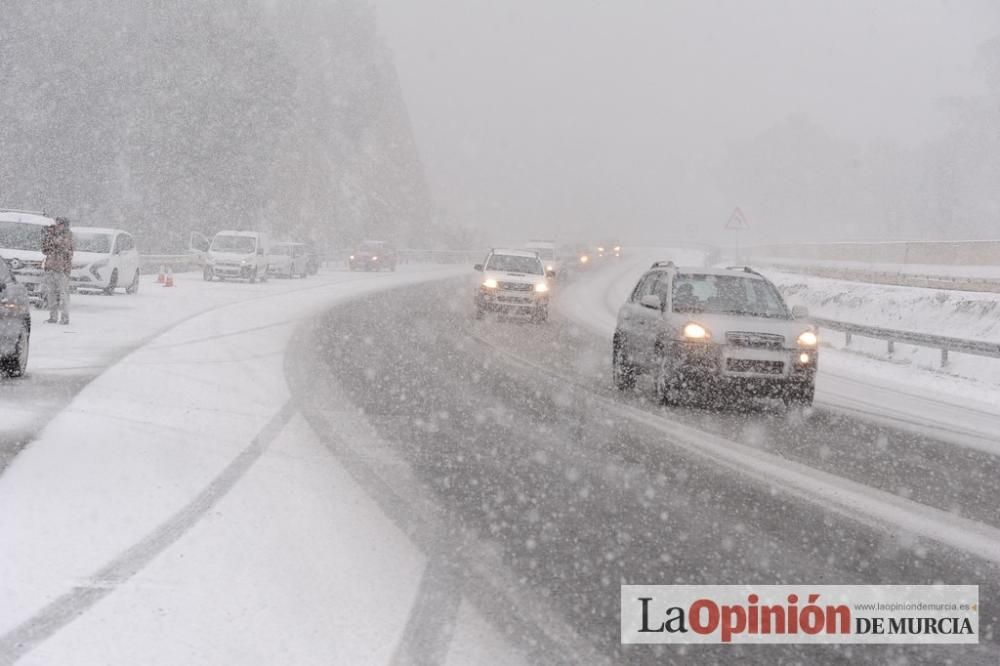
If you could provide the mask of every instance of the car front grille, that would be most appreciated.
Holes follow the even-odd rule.
[[[757,333],[749,332],[726,332],[726,343],[734,347],[763,349],[782,349],[784,345],[785,340],[784,336],[772,334]]]
[[[534,285],[530,283],[501,282],[500,282],[499,282],[498,286],[500,290],[511,291],[531,291],[534,289]]]
[[[784,362],[780,361],[757,360],[751,359],[739,359],[729,358],[727,361],[727,370],[731,372],[748,373],[772,375],[781,375],[784,370]]]

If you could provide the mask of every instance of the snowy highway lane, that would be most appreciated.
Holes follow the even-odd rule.
[[[292,390],[329,391],[340,398],[320,401],[304,415],[392,519],[417,534],[429,530],[447,576],[441,588],[459,588],[506,631],[530,636],[531,656],[538,661],[581,661],[566,645],[617,661],[660,663],[664,656],[687,654],[618,644],[618,585],[625,583],[971,583],[981,585],[983,635],[996,640],[1000,519],[996,512],[1000,466],[995,456],[821,409],[805,418],[776,406],[717,412],[692,407],[667,409],[651,404],[649,386],[622,397],[609,386],[609,340],[559,315],[546,325],[471,319],[467,281],[402,290],[335,309],[313,331],[314,346],[324,350],[328,386],[289,380]],[[882,663],[901,656],[913,663],[937,663],[947,657],[974,664],[995,662],[997,643],[988,641],[978,648],[945,651],[927,647],[723,649],[697,649],[699,659],[767,663],[788,661]],[[364,438],[345,433],[322,406],[346,397],[362,411]],[[563,631],[541,632],[532,617],[557,617]],[[618,280],[610,273],[593,277],[592,285]],[[528,598],[536,614],[519,612]],[[590,297],[604,300],[605,292],[595,288]],[[575,307],[571,293],[562,310]],[[569,291],[588,288],[586,279]]]

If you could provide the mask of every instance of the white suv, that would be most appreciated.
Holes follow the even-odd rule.
[[[787,404],[812,404],[818,357],[818,340],[814,327],[801,320],[809,315],[803,307],[789,310],[775,287],[760,274],[748,268],[713,269],[676,267],[671,262],[658,262],[644,274],[620,310],[613,342],[613,383],[621,390],[633,387],[638,373],[653,375],[659,399],[675,403],[685,392],[710,392],[727,397],[733,390],[757,396],[782,398]]]
[[[474,299],[477,318],[481,318],[489,311],[505,314],[517,313],[530,315],[535,321],[545,321],[548,316],[549,292],[549,278],[552,273],[546,271],[542,262],[535,252],[527,251],[493,249],[482,264],[476,264],[475,269],[478,273],[475,286]]]
[[[74,242],[74,250],[70,280],[71,287],[78,290],[98,290],[110,295],[118,288],[124,288],[127,294],[134,294],[138,292],[140,280],[140,260],[134,239],[129,233],[117,229],[90,227],[73,227],[72,231]]]

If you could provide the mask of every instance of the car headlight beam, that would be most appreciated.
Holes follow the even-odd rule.
[[[798,336],[797,341],[798,345],[805,347],[816,347],[818,343],[818,337],[814,331],[806,331]]]
[[[487,278],[482,284],[483,287],[487,289],[495,289],[498,287],[498,283],[496,279],[492,278]]]
[[[701,325],[694,322],[690,322],[683,327],[683,337],[688,340],[706,340],[710,338],[710,334],[708,330]]]
[[[540,283],[535,284],[534,289],[535,292],[542,293],[548,292],[549,288],[547,284],[543,282],[538,282]]]

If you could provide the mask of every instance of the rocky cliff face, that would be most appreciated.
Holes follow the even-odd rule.
[[[135,231],[147,251],[182,250],[193,229],[209,235],[220,228],[260,228],[284,237],[310,238],[325,246],[339,247],[364,237],[391,238],[404,245],[425,233],[431,217],[428,196],[391,61],[378,39],[372,13],[362,0],[298,0],[275,2],[256,0],[109,0],[98,7],[86,0],[54,2],[5,1],[0,37],[0,207],[41,208],[74,217],[78,224],[114,225]]]

